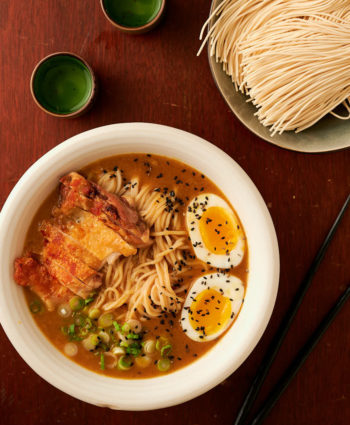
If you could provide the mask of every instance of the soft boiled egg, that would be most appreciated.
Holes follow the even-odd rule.
[[[212,340],[220,336],[232,323],[239,311],[243,301],[244,293],[244,287],[241,280],[234,276],[222,273],[215,273],[202,276],[195,281],[190,290],[185,301],[181,315],[181,326],[186,335],[194,341],[203,342]]]
[[[227,203],[217,195],[209,193],[205,193],[195,197],[190,202],[187,209],[186,217],[186,221],[189,234],[194,251],[197,258],[216,268],[226,269],[235,267],[242,261],[245,250],[245,242],[244,234],[237,217]]]

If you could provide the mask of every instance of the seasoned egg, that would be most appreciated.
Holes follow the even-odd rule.
[[[201,260],[214,267],[226,269],[237,266],[242,260],[245,252],[245,243],[243,231],[236,216],[228,204],[221,198],[214,194],[206,193],[193,198],[189,204],[186,215],[186,221],[192,245],[194,249],[196,257]]]
[[[213,340],[222,334],[231,324],[238,313],[243,301],[244,291],[244,287],[241,280],[234,276],[221,273],[215,273],[202,276],[195,281],[190,290],[185,301],[181,315],[181,325],[183,330],[189,338],[195,341],[201,342]]]

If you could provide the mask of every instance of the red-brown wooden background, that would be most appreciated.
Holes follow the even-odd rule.
[[[182,405],[157,411],[132,413],[99,408],[74,399],[56,389],[37,376],[18,355],[0,327],[0,423],[8,425],[67,424],[124,424],[211,425],[231,423],[267,346],[316,251],[350,189],[350,151],[310,155],[286,151],[260,140],[252,134],[232,115],[213,82],[205,53],[196,58],[199,31],[209,12],[209,0],[169,0],[167,14],[161,25],[151,33],[136,37],[122,34],[113,28],[102,14],[98,0],[0,0],[0,207],[24,171],[44,153],[67,138],[85,130],[111,123],[141,121],[165,124],[191,132],[208,140],[221,148],[239,163],[257,185],[268,206],[275,224],[280,246],[281,262],[280,288],[276,305],[270,324],[260,343],[244,364],[226,381],[204,395]],[[348,304],[328,331],[266,421],[266,425],[314,425],[344,425],[350,423],[350,327],[350,307]],[[100,93],[94,108],[85,116],[71,120],[59,120],[46,115],[32,101],[29,89],[31,71],[39,59],[50,53],[63,50],[75,52],[84,57],[96,71],[100,82]],[[262,399],[319,321],[348,283],[349,275],[349,214],[347,214],[330,248],[264,387]]]

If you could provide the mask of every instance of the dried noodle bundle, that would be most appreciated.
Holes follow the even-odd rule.
[[[213,17],[218,16],[203,42],[200,52],[209,38],[210,54],[215,56],[217,61],[222,63],[224,71],[231,77],[236,89],[246,94],[257,108],[256,114],[263,125],[269,126],[272,134],[281,133],[286,130],[302,131],[315,123],[325,115],[331,113],[341,119],[350,119],[350,2],[346,0],[224,0],[203,26],[201,36]],[[332,110],[341,103],[347,111],[345,116],[337,114]]]

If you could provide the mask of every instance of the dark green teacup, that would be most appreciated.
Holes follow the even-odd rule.
[[[41,60],[35,68],[32,75],[30,84],[32,96],[39,107],[49,114],[58,117],[73,117],[78,116],[87,111],[91,106],[95,96],[96,90],[95,76],[90,66],[81,58],[77,55],[67,52],[59,52],[50,55]]]
[[[164,12],[166,0],[100,0],[102,9],[108,20],[116,27],[123,32],[137,34],[145,33],[155,27],[159,22]]]

